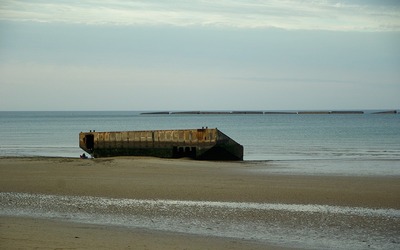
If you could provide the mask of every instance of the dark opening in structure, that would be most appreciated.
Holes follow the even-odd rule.
[[[173,149],[173,157],[175,158],[179,158],[186,157],[195,158],[196,156],[196,147],[182,147],[174,146]]]
[[[90,134],[86,135],[85,136],[85,145],[87,149],[92,150],[93,150],[94,146],[94,135]]]

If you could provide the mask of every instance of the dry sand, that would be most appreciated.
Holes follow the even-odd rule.
[[[212,162],[133,157],[103,159],[31,158],[0,158],[0,192],[106,197],[115,198],[205,201],[244,202],[297,204],[314,204],[371,208],[400,209],[400,177],[394,177],[295,176],[289,175],[269,174],[265,171],[257,171],[258,165],[254,163],[222,162]],[[52,220],[2,216],[1,220],[0,235],[0,249],[35,248],[56,248],[119,249],[123,248],[144,249],[250,249],[278,248],[244,240],[169,233],[165,232],[90,225]]]

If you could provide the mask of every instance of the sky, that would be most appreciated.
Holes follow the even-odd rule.
[[[130,110],[320,110],[385,109],[400,109],[400,1],[370,0],[337,1],[323,0],[270,0],[226,0],[216,1],[198,0],[138,1],[116,0],[59,1],[47,0],[0,0],[0,111]]]

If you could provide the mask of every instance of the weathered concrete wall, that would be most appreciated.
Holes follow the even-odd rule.
[[[79,144],[82,149],[96,157],[122,156],[125,155],[137,155],[163,157],[170,158],[189,157],[197,159],[217,158],[230,158],[239,160],[243,159],[243,147],[218,130],[205,128],[205,129],[173,130],[137,131],[105,132],[96,132],[80,133],[79,140]],[[229,156],[232,154],[237,154],[234,156]],[[216,148],[210,151],[214,147]],[[210,155],[207,157],[203,156]]]

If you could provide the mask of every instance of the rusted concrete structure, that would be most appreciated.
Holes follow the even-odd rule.
[[[103,132],[81,132],[79,135],[79,147],[96,158],[101,157],[124,156],[151,156],[165,158],[175,158],[188,157],[200,160],[243,160],[243,146],[239,144],[217,129],[201,128],[203,129],[167,130],[139,131]]]

